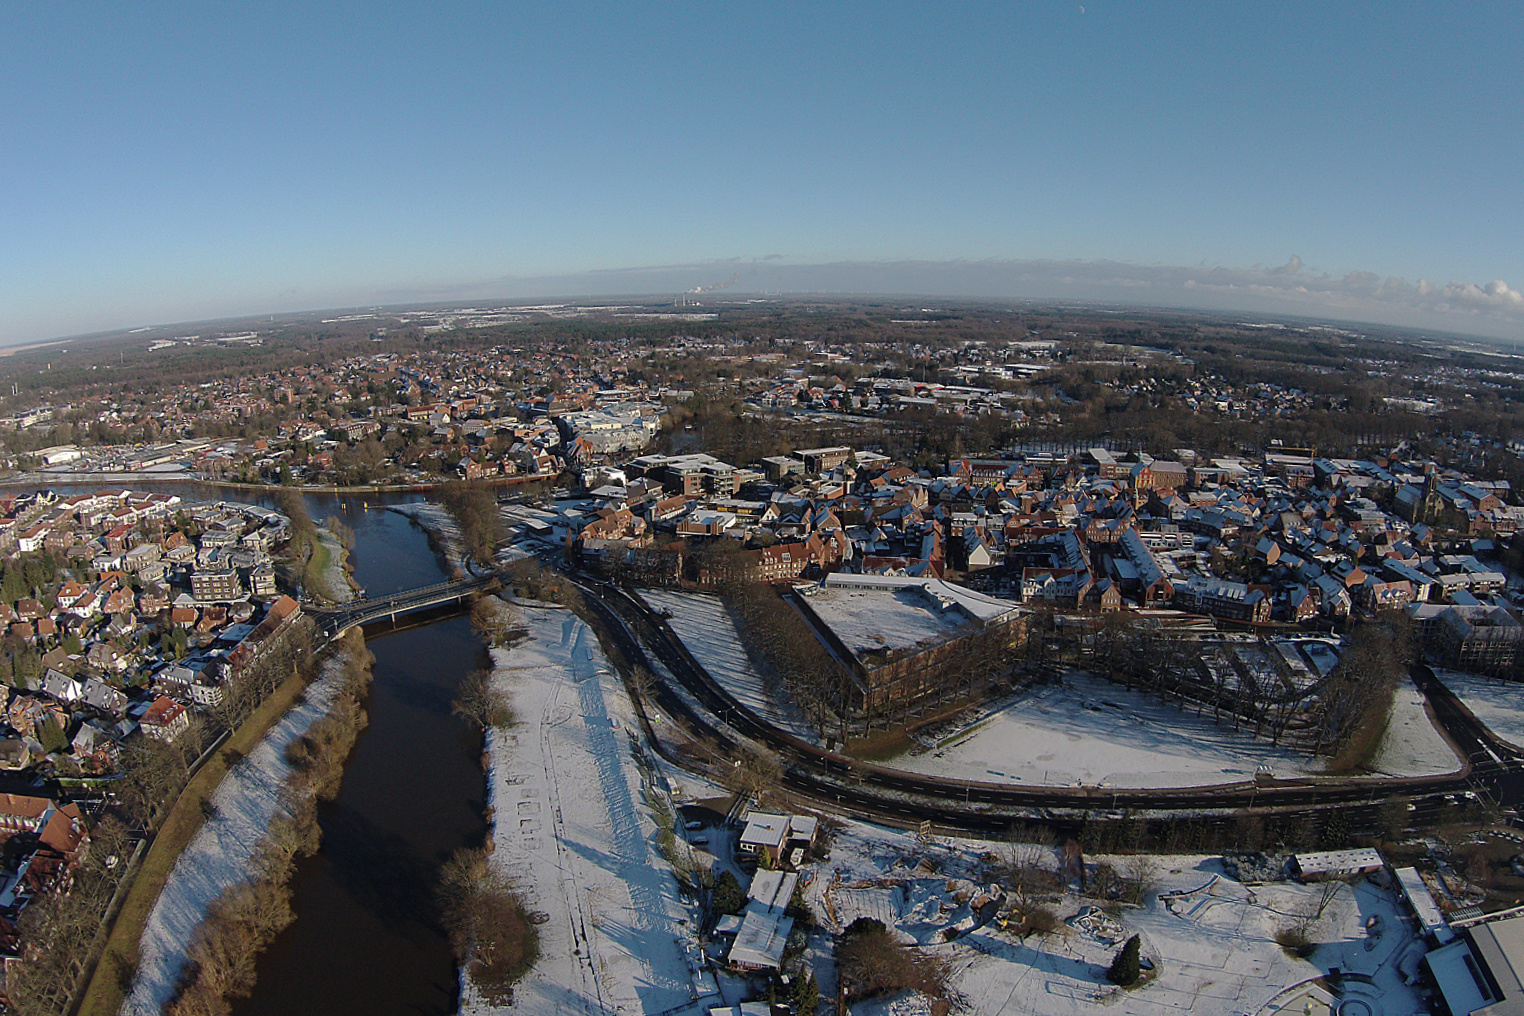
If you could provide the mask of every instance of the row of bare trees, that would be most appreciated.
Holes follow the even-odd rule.
[[[815,635],[808,622],[770,586],[758,583],[738,584],[728,585],[724,601],[740,623],[736,625],[749,656],[765,674],[770,673],[780,679],[790,699],[816,728],[826,732],[845,722],[852,677],[849,671],[835,659]],[[845,729],[839,731],[845,740]]]
[[[1151,693],[1182,708],[1194,708],[1199,715],[1209,710],[1215,723],[1232,721],[1236,729],[1247,729],[1278,744],[1298,727],[1306,727],[1310,748],[1317,749],[1316,718],[1308,713],[1316,704],[1303,689],[1279,673],[1255,672],[1229,649],[1192,637],[1141,623],[1124,611],[1102,615],[1081,637],[1084,658],[1099,675]]]
[[[261,951],[295,919],[289,886],[298,858],[317,851],[321,837],[316,811],[317,801],[334,799],[338,792],[345,762],[368,718],[364,705],[375,661],[358,630],[352,630],[328,665],[341,668],[339,686],[327,712],[287,746],[286,759],[292,768],[281,790],[281,812],[274,817],[249,863],[252,879],[226,889],[212,905],[189,948],[189,962],[168,1016],[212,1016],[226,1012],[232,999],[249,994],[255,982],[256,962]]]
[[[1344,641],[1340,661],[1328,679],[1321,698],[1323,715],[1318,744],[1319,750],[1330,750],[1335,754],[1329,770],[1346,773],[1361,770],[1377,752],[1386,732],[1395,691],[1414,659],[1415,647],[1411,621],[1399,611],[1389,610],[1356,625]]]

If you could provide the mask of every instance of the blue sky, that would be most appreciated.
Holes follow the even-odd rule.
[[[0,342],[22,342],[99,329],[237,314],[426,299],[683,289],[744,274],[736,289],[888,289],[929,294],[1087,298],[1324,314],[1524,338],[1524,126],[1524,7],[1515,4],[1117,3],[739,4],[153,5],[13,3],[0,7],[0,187]]]

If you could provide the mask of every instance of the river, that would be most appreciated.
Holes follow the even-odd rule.
[[[319,807],[322,849],[300,862],[292,886],[296,920],[259,959],[255,993],[234,1005],[234,1016],[286,1016],[297,1013],[431,1016],[457,1012],[458,966],[438,922],[432,894],[437,868],[457,848],[482,844],[487,832],[481,735],[450,712],[456,687],[466,672],[491,665],[489,656],[463,615],[373,636],[366,644],[376,658],[367,726],[348,763],[338,798]],[[436,583],[449,577],[423,529],[383,505],[420,500],[419,495],[305,495],[309,511],[316,520],[338,513],[355,533],[354,576],[368,596]],[[141,484],[132,488],[172,492],[187,500],[274,501],[253,492],[207,484]],[[55,485],[59,494],[98,490],[99,484]]]
[[[377,658],[368,725],[350,758],[338,798],[318,809],[324,844],[317,854],[301,862],[293,884],[296,921],[260,958],[254,995],[234,1006],[235,1016],[273,1016],[304,1012],[332,1014],[444,1014],[456,1012],[458,983],[455,959],[437,922],[432,892],[437,867],[456,849],[485,839],[485,778],[480,766],[481,737],[450,712],[457,682],[470,670],[490,664],[484,648],[463,616],[373,637],[367,645]],[[339,510],[356,535],[355,578],[372,596],[437,582],[447,577],[424,532],[404,517],[373,504],[366,511],[358,500],[312,495],[309,510],[318,518]]]

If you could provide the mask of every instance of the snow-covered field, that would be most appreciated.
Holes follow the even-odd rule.
[[[342,680],[342,667],[335,662],[306,691],[305,698],[272,727],[263,740],[225,776],[212,798],[217,814],[207,820],[180,857],[147,920],[140,943],[140,958],[132,987],[120,1012],[140,1016],[160,1013],[175,989],[186,959],[186,949],[210,904],[230,886],[248,880],[247,862],[279,808],[279,790],[291,770],[285,759],[285,748],[327,711]]]
[[[518,883],[531,909],[549,916],[540,927],[540,959],[516,989],[512,1012],[531,1014],[612,1012],[657,1013],[688,1004],[696,995],[688,947],[693,916],[679,899],[675,878],[655,849],[656,828],[641,799],[641,774],[632,757],[629,731],[638,730],[632,706],[589,629],[568,610],[520,608],[529,635],[512,648],[494,650],[494,683],[510,695],[520,722],[488,736],[495,863]],[[461,1013],[493,1012],[465,983]]]
[[[1186,1012],[1209,1014],[1327,1011],[1304,1004],[1320,990],[1308,982],[1337,967],[1345,972],[1345,997],[1362,997],[1384,1016],[1424,1012],[1420,998],[1402,982],[1423,951],[1400,913],[1394,891],[1363,882],[1341,887],[1309,934],[1321,944],[1309,961],[1288,957],[1272,939],[1276,931],[1318,906],[1319,887],[1288,884],[1245,887],[1223,876],[1218,859],[1198,856],[1150,857],[1157,888],[1138,907],[1122,906],[1112,924],[1075,920],[1098,903],[1070,890],[1050,905],[1063,923],[1054,934],[1021,939],[990,923],[949,944],[924,946],[945,956],[952,965],[952,989],[964,999],[969,1016],[1089,1013],[1104,1005],[1119,1013],[1161,1016]],[[932,942],[940,929],[967,917],[966,893],[982,888],[976,857],[991,845],[939,839],[920,847],[912,835],[853,822],[840,833],[805,895],[828,928],[843,925],[859,914],[879,917],[905,941]],[[1123,993],[1105,981],[1104,973],[1121,941],[1140,934],[1144,955],[1159,971],[1153,982]],[[902,995],[853,1006],[854,1016],[908,1016],[929,1011],[924,998]],[[825,995],[835,987],[825,940],[813,944],[809,955]],[[1089,864],[1103,859],[1126,872],[1129,858],[1087,858]],[[1056,867],[1052,850],[1045,850],[1045,865]]]
[[[659,590],[641,590],[640,595],[653,609],[669,611],[668,623],[701,666],[733,696],[752,711],[777,727],[813,743],[819,743],[819,735],[788,699],[784,690],[765,680],[752,664],[742,644],[733,619],[720,598],[715,596]]]
[[[1321,773],[1323,763],[1304,752],[1254,738],[1249,730],[1235,731],[1230,717],[1215,725],[1207,712],[1200,716],[1143,693],[1077,671],[1065,674],[1060,685],[1039,687],[969,727],[943,738],[936,747],[901,756],[885,764],[932,775],[1039,785],[1101,785],[1117,787],[1206,786],[1252,779],[1261,765],[1282,778]],[[1454,772],[1460,760],[1428,718],[1422,695],[1408,679],[1398,687],[1387,734],[1372,768],[1392,777]]]
[[[1524,747],[1524,684],[1486,677],[1478,675],[1435,668],[1434,673],[1489,730],[1499,738],[1517,747]]]
[[[1387,731],[1377,755],[1370,766],[1374,773],[1391,776],[1418,776],[1453,772],[1461,769],[1461,760],[1433,724],[1425,707],[1425,698],[1409,677],[1403,677],[1395,692]]]
[[[1234,730],[1230,718],[1219,725],[1150,696],[1080,672],[1070,672],[1059,684],[1039,687],[971,727],[949,737],[933,750],[901,756],[884,764],[933,775],[1040,785],[1098,784],[1119,787],[1202,786],[1252,780],[1259,765],[1270,766],[1277,775],[1294,776],[1316,771],[1318,763],[1305,753],[1282,747]]]

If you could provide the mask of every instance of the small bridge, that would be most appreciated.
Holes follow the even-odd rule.
[[[379,597],[361,599],[330,607],[321,607],[303,604],[304,611],[317,621],[324,641],[332,640],[349,628],[386,618],[391,618],[447,603],[461,601],[476,593],[490,588],[500,580],[494,573],[399,592]]]

